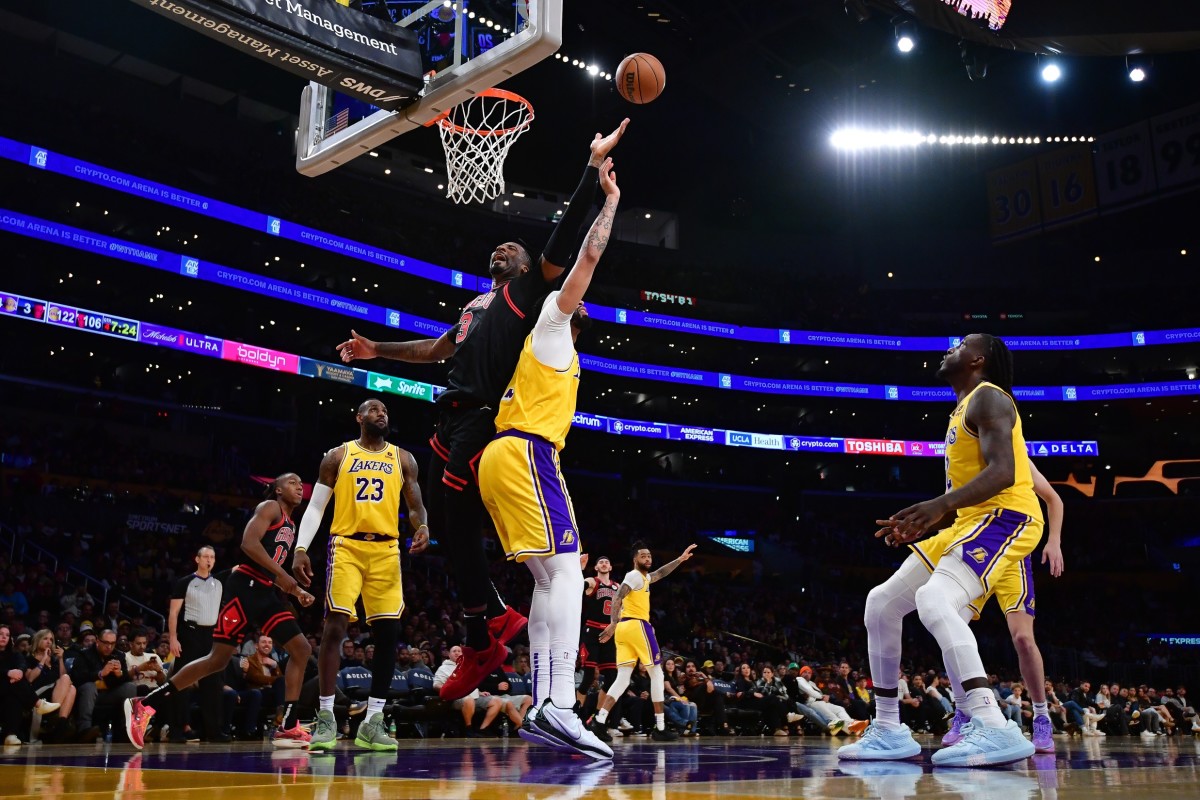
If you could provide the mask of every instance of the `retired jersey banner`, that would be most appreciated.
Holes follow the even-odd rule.
[[[342,6],[332,0],[132,0],[140,5],[227,45],[307,79],[387,110],[401,109],[415,102],[423,85],[422,74],[423,66],[416,33]]]
[[[1093,172],[1091,148],[1088,143],[1077,143],[1037,156],[1043,223],[1046,229],[1082,220],[1097,214],[1097,197]]]
[[[1149,122],[1143,121],[1101,136],[1095,143],[1094,164],[1100,202],[1103,207],[1109,208],[1122,205],[1153,192],[1156,186]]]
[[[1030,158],[1015,164],[988,172],[987,185],[992,239],[996,242],[1007,241],[1040,232],[1042,222],[1036,159]]]

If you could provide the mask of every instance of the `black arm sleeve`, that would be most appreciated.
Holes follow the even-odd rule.
[[[583,228],[598,184],[598,168],[589,165],[585,169],[582,177],[572,196],[567,210],[556,226],[544,249],[542,258],[553,265],[564,268],[569,267],[577,244],[581,237]]]

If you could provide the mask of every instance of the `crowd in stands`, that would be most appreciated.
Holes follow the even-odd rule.
[[[155,458],[135,439],[107,436],[102,429],[72,431],[71,442],[91,437],[98,442],[88,458],[46,455],[69,450],[51,431],[11,425],[0,430],[4,451],[1,522],[9,547],[0,551],[0,624],[9,636],[0,649],[10,680],[0,707],[26,718],[4,720],[4,736],[51,740],[101,736],[115,698],[148,691],[169,673],[171,659],[163,631],[169,586],[190,571],[197,546],[211,544],[217,553],[217,575],[235,564],[242,530],[259,491],[233,457]],[[757,554],[741,555],[702,540],[698,559],[656,590],[651,614],[668,664],[668,717],[686,733],[825,731],[853,735],[873,712],[861,608],[867,591],[894,567],[896,556],[853,528],[853,519],[871,517],[896,499],[847,496],[842,503],[816,497],[796,522],[787,522],[768,502],[723,509],[724,497],[692,487],[642,487],[641,498],[616,505],[610,500],[618,485],[592,481],[574,494],[578,513],[592,521],[586,544],[594,558],[606,553],[622,573],[621,557],[631,539],[648,538],[661,553],[692,542],[698,531],[740,518],[759,530]],[[1055,583],[1039,572],[1039,636],[1054,684],[1056,721],[1064,731],[1156,734],[1190,730],[1195,719],[1185,697],[1194,651],[1157,644],[1137,634],[1187,593],[1176,576],[1130,554],[1117,558],[1122,580],[1103,587],[1107,535],[1090,524],[1088,547],[1072,547],[1072,527],[1066,533],[1068,564],[1081,569]],[[404,560],[406,607],[396,669],[411,677],[408,701],[432,696],[437,673],[464,640],[461,612],[443,554],[436,545],[428,555]],[[224,677],[224,710],[216,732],[194,725],[207,738],[262,736],[279,709],[284,655],[268,640],[251,639]],[[509,664],[473,697],[437,717],[450,733],[504,730],[518,724],[529,700],[527,653],[519,643]],[[904,718],[914,727],[937,732],[952,709],[935,642],[912,620],[905,634]],[[997,698],[1014,718],[1027,719],[1029,694],[1019,684],[1007,632],[997,614],[988,615],[976,629],[987,660],[998,666]],[[644,673],[638,673],[611,719],[636,733],[651,720]],[[503,595],[524,611],[532,590],[528,574],[496,557],[492,577]],[[343,646],[344,668],[370,663],[370,628],[351,623]],[[1086,587],[1092,614],[1107,621],[1102,630],[1080,630],[1068,599]],[[296,609],[302,627],[316,644],[321,608]],[[210,480],[223,490],[197,501],[178,494]],[[77,665],[92,664],[100,672],[111,656],[120,663],[98,683]],[[351,722],[357,708],[353,690],[338,705],[343,722]],[[94,489],[115,475],[124,483],[120,492]],[[594,708],[595,692],[581,686],[582,709]],[[414,718],[409,705],[397,704],[396,719]],[[1129,519],[1135,504],[1127,500],[1114,513]],[[167,734],[175,742],[199,734],[185,729]],[[1127,591],[1141,578],[1157,591]],[[1097,515],[1081,500],[1079,518]],[[1107,684],[1111,702],[1100,698],[1100,679]],[[194,465],[204,478],[197,483],[188,472]],[[1070,649],[1071,658],[1054,657],[1057,649]],[[1097,678],[1088,688],[1074,677]]]

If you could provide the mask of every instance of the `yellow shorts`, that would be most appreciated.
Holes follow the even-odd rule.
[[[1029,609],[1033,608],[1032,577],[1028,565],[1028,556],[1042,539],[1043,520],[1006,509],[996,509],[989,513],[974,515],[956,520],[954,524],[928,539],[912,544],[910,548],[932,573],[944,554],[960,547],[962,560],[979,577],[981,592],[970,605],[977,617],[990,595],[996,594],[1006,612],[1016,610],[1026,604],[1027,593]]]
[[[358,619],[355,609],[357,600],[361,595],[367,623],[380,619],[400,619],[404,608],[400,560],[399,541],[386,537],[368,541],[331,534],[329,543],[328,572],[325,602],[326,611],[347,614],[351,621]]]
[[[623,619],[618,623],[614,636],[617,654],[616,663],[617,667],[635,665],[639,662],[648,666],[662,664],[662,655],[653,628],[649,622],[637,619]]]
[[[1021,561],[1010,565],[1004,573],[995,577],[992,591],[985,596],[968,604],[973,613],[974,619],[978,619],[988,600],[994,595],[1004,615],[1022,611],[1031,617],[1035,617],[1035,595],[1031,561],[1031,557],[1028,556]]]
[[[488,444],[479,462],[478,473],[481,496],[495,526],[508,559],[522,562],[531,557],[580,552],[579,535],[571,501],[562,476],[557,450],[545,439],[510,430]]]

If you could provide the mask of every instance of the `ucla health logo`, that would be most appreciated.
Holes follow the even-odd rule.
[[[732,376],[728,374],[721,373],[719,376],[719,384],[720,388],[727,389],[732,388]]]
[[[627,324],[627,311],[623,309],[616,309],[616,322],[622,324]]]
[[[452,271],[451,284],[456,287],[462,288],[463,284],[463,274],[459,271]]]
[[[790,344],[790,330],[780,329],[779,332],[779,339],[780,343],[785,344]]]
[[[400,326],[400,312],[389,309],[387,311],[385,323],[387,326],[397,328]]]
[[[732,431],[728,431],[728,443],[733,446],[752,446],[753,442],[753,438],[750,434]]]
[[[891,400],[898,400],[899,396],[898,387],[889,385],[885,387],[885,395],[886,399]]]
[[[281,227],[281,219],[272,216],[268,216],[267,221],[267,232],[276,236],[280,235]]]
[[[48,161],[48,150],[35,147],[31,147],[29,159],[29,165],[34,166],[41,169],[45,169]]]
[[[1133,332],[1132,335],[1133,345],[1138,346],[1144,346],[1146,343],[1145,336],[1145,332]]]
[[[199,260],[193,257],[181,256],[180,274],[190,277],[198,277],[199,269]]]
[[[1078,399],[1076,386],[1063,386],[1063,399],[1067,401],[1075,401]]]

